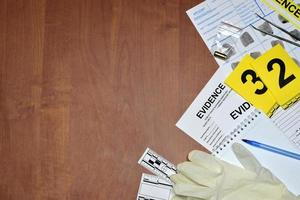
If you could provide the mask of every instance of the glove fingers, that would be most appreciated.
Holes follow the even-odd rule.
[[[242,164],[244,168],[250,171],[252,171],[256,173],[258,173],[258,172],[262,167],[258,160],[252,155],[252,153],[243,146],[241,144],[235,143],[232,145],[232,149],[240,163]]]
[[[191,162],[183,162],[177,166],[177,171],[182,174],[189,179],[201,185],[211,187],[215,187],[216,183],[216,180],[220,174],[216,173],[217,172],[212,172],[202,167]]]
[[[173,197],[172,200],[187,200],[187,197],[179,196],[177,195]]]
[[[275,182],[280,182],[270,171],[262,166],[257,159],[253,156],[251,152],[249,151],[244,147],[241,144],[235,143],[232,147],[235,154],[237,158],[244,167],[246,169],[255,173],[256,173],[260,180],[266,181],[270,181],[271,180]]]
[[[187,184],[185,183],[181,183],[174,185],[174,187],[173,188],[177,196],[178,195],[190,197],[197,198],[208,199],[213,195],[215,191],[212,189],[204,186]]]
[[[187,197],[181,196],[175,195],[177,196],[172,197],[172,200],[203,200],[203,199],[191,197]]]
[[[183,175],[179,173],[173,175],[169,178],[171,179],[173,183],[177,184],[181,183],[192,184],[190,185],[195,184],[196,184],[196,183]]]
[[[201,151],[195,150],[194,150],[190,152],[188,156],[188,159],[194,163],[195,163],[200,166],[202,166],[211,171],[213,171],[219,173],[222,171],[222,167],[221,166],[217,161],[215,157],[207,153]]]
[[[178,184],[186,184],[195,185],[197,184],[183,175],[179,173],[179,174],[172,175],[171,177],[170,177],[173,183]],[[180,196],[176,195],[176,196],[171,199],[174,200],[201,200],[203,199],[191,197]]]
[[[263,167],[257,172],[257,176],[259,177],[259,180],[266,181],[270,181],[280,183],[280,180],[276,177],[273,175],[271,171]]]
[[[189,197],[188,196],[186,200],[203,200],[205,199],[199,198]]]

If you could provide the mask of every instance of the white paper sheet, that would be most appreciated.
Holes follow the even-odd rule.
[[[253,37],[254,42],[246,47],[239,41],[235,46],[236,54],[229,58],[226,62],[216,58],[217,63],[223,68],[224,73],[228,75],[232,70],[234,63],[238,63],[244,56],[245,54],[249,54],[255,52],[259,52],[262,54],[273,46],[271,43],[278,40],[269,36],[264,36],[250,27],[251,24],[257,27],[263,23],[255,14],[256,13],[272,22],[289,31],[296,29],[292,24],[288,23],[284,24],[280,21],[276,12],[272,10],[261,1],[257,0],[207,0],[203,2],[187,11],[189,17],[209,49],[212,49],[215,44],[215,39],[218,27],[222,20],[230,23],[243,29],[243,33],[248,32]],[[281,129],[286,136],[300,149],[300,101],[292,107],[286,110],[279,108],[271,118],[277,127]],[[289,55],[298,61],[300,66],[300,48],[288,43],[283,42],[284,47],[289,53]],[[275,34],[286,38],[292,40],[289,36],[276,28],[272,27]]]

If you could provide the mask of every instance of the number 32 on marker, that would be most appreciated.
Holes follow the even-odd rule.
[[[269,89],[276,101],[281,107],[286,108],[298,99],[300,95],[300,68],[288,54],[281,45],[277,45],[265,53],[260,57],[253,62],[252,61],[252,66],[254,70],[257,74],[262,80],[266,87]]]
[[[274,110],[278,108],[278,103],[277,105],[275,98],[271,94],[269,90],[258,76],[252,67],[251,64],[254,60],[250,55],[246,55],[240,62],[238,65],[230,75],[224,82],[236,92],[243,97],[257,108],[261,109],[269,118],[273,114]]]

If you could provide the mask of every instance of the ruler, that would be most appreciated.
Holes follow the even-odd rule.
[[[170,176],[177,173],[175,165],[170,162],[149,148],[147,148],[139,160],[138,163],[147,169],[154,174],[158,176],[163,179],[164,179],[170,183],[171,183]]]

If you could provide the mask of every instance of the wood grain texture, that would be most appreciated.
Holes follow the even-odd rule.
[[[185,13],[186,10],[200,2],[195,0],[79,0],[1,0],[0,5],[0,59],[1,65],[0,82],[0,200],[10,200],[69,199],[74,200],[135,199],[141,175],[144,170],[137,164],[137,160],[148,146],[175,163],[183,161],[190,150],[203,148],[175,127],[175,123],[209,79],[216,69],[216,64]]]

